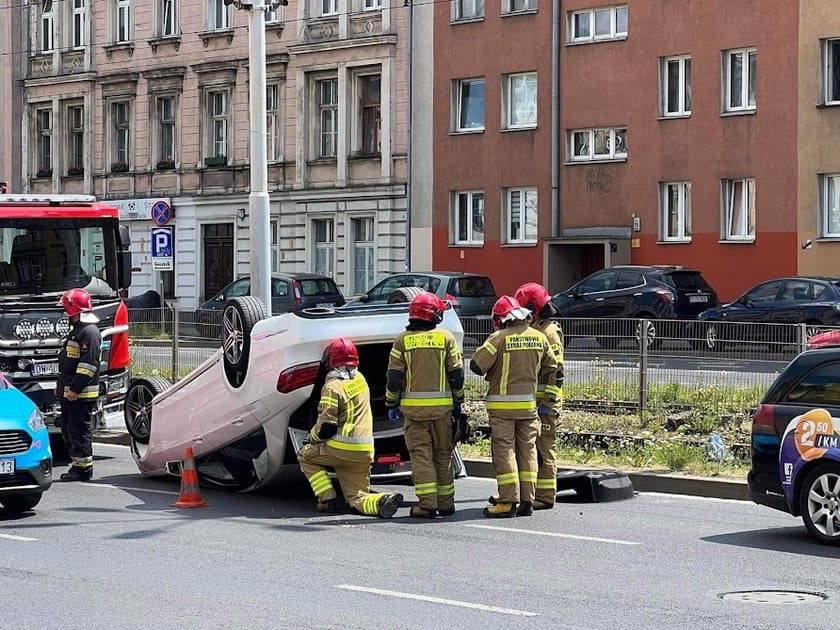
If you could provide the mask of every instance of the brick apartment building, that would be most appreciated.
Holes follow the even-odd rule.
[[[671,263],[699,267],[724,299],[731,299],[760,280],[781,275],[812,274],[840,275],[840,55],[840,14],[832,0],[672,0],[668,2],[569,0],[560,3],[559,33],[552,53],[552,3],[535,0],[501,0],[501,8],[477,0],[435,4],[435,46],[435,73],[433,262],[436,268],[456,268],[490,274],[500,292],[511,292],[521,281],[541,280],[557,292],[597,269],[620,263]],[[552,75],[557,71],[556,124],[552,130]],[[552,142],[558,155],[552,170]]]

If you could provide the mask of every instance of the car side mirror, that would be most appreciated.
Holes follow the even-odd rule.
[[[361,302],[366,302],[369,300],[369,296],[367,294],[363,294],[358,297],[358,301]]]

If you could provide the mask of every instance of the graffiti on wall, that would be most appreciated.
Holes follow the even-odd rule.
[[[587,192],[594,192],[609,193],[611,189],[611,181],[612,177],[602,165],[598,165],[589,169],[586,175]]]

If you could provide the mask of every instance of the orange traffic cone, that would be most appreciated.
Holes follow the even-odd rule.
[[[200,493],[198,479],[193,457],[193,449],[187,446],[183,469],[180,492],[178,500],[170,506],[174,507],[183,508],[208,507],[208,505],[203,499]]]

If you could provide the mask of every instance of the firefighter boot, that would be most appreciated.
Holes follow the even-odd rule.
[[[316,511],[321,513],[325,513],[334,514],[340,511],[340,506],[339,502],[337,498],[333,498],[324,502],[318,501],[316,507]]]
[[[548,510],[553,508],[554,504],[543,501],[537,498],[534,502],[533,509],[536,510]]]
[[[377,510],[378,516],[384,519],[388,519],[392,517],[400,506],[403,500],[403,495],[398,493],[390,494],[385,495],[380,499]]]
[[[67,472],[63,473],[58,479],[62,482],[91,481],[92,476],[92,467],[88,467],[84,468],[73,465],[71,465]]]
[[[433,509],[429,509],[423,508],[419,506],[413,506],[410,511],[410,516],[414,518],[433,519],[437,517],[437,511]]]
[[[446,517],[453,516],[455,513],[455,507],[453,506],[454,507],[443,509],[438,509],[437,514],[442,517]]]
[[[483,510],[483,516],[497,518],[511,518],[517,515],[517,503],[497,503]]]
[[[529,501],[524,501],[519,504],[516,512],[517,516],[532,516],[535,508],[533,503]]]

